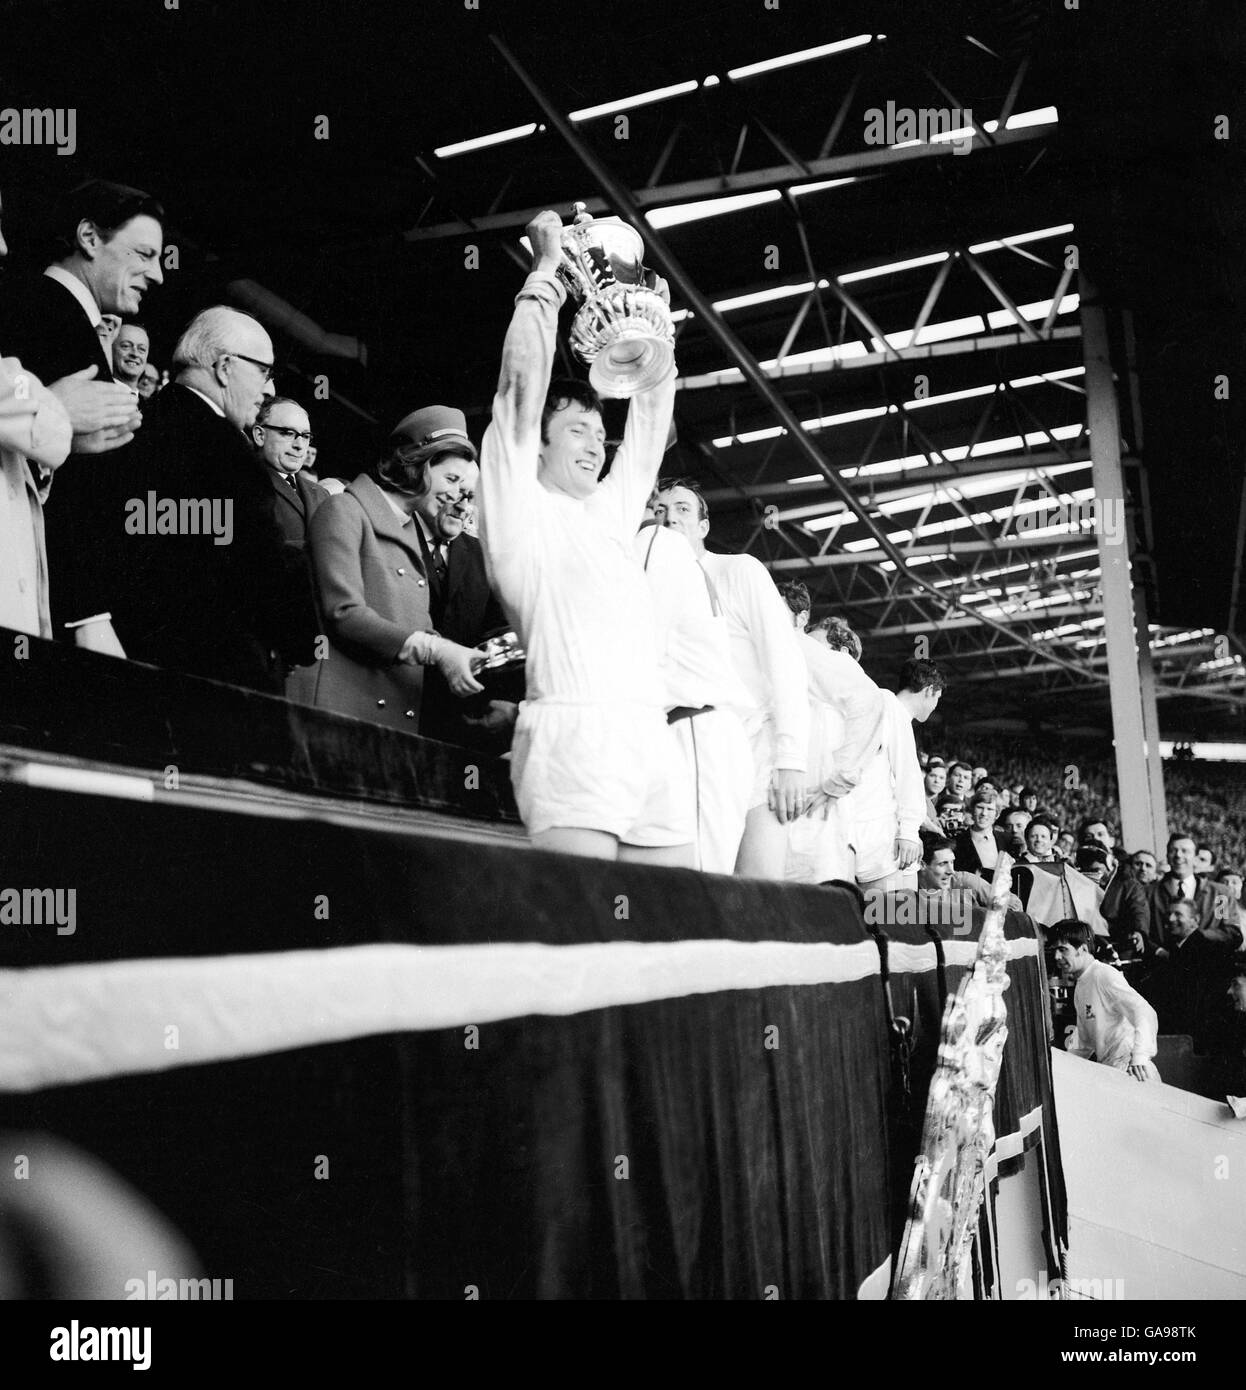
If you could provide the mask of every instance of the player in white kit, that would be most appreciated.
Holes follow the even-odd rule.
[[[753,781],[750,744],[735,709],[747,701],[731,663],[729,635],[710,582],[681,531],[647,522],[636,538],[635,549],[650,584],[658,626],[662,671],[667,693],[667,717],[683,752],[687,777],[695,793],[697,867],[708,872],[732,874],[743,835]]]
[[[712,583],[727,624],[733,663],[748,702],[737,710],[751,742],[754,779],[744,834],[735,869],[743,876],[783,879],[787,850],[787,824],[803,812],[805,801],[805,767],[809,735],[806,668],[785,605],[765,567],[752,555],[723,555],[707,552],[708,510],[702,494],[685,480],[662,480],[659,499],[665,524],[683,532]]]
[[[883,714],[879,752],[870,760],[856,789],[849,795],[847,811],[851,816],[858,885],[864,889],[890,890],[916,888],[921,859],[920,827],[925,816],[924,778],[917,756],[913,724],[926,721],[939,703],[946,681],[935,663],[912,658],[903,666],[898,693],[882,690]]]
[[[848,650],[831,649],[825,627],[805,632],[810,614],[809,592],[802,584],[787,584],[780,591],[790,609],[808,671],[808,695],[810,706],[810,740],[808,758],[807,806],[804,814],[790,824],[785,877],[798,883],[853,882],[855,867],[851,822],[844,812],[846,799],[860,781],[865,769],[881,746],[883,694]],[[861,648],[852,631],[842,624],[843,631]]]
[[[1084,922],[1069,918],[1049,929],[1057,965],[1075,982],[1074,1001],[1076,1024],[1066,1032],[1066,1051],[1126,1072],[1140,1082],[1153,1082],[1161,1080],[1153,1060],[1157,1052],[1158,1019],[1154,1008],[1125,980],[1123,973],[1093,957],[1094,930]]]
[[[527,697],[520,708],[512,750],[512,780],[520,813],[535,846],[585,855],[691,866],[694,858],[692,802],[674,735],[667,722],[650,593],[632,548],[666,443],[673,408],[674,375],[631,400],[625,435],[607,478],[597,482],[605,460],[605,433],[596,397],[583,383],[550,383],[559,312],[566,293],[556,277],[563,225],[555,212],[542,212],[528,225],[534,266],[518,296],[506,340],[491,422],[482,442],[479,490],[481,533],[494,585],[527,650]]]

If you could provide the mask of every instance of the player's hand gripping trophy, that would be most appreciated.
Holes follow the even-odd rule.
[[[571,347],[588,367],[591,386],[602,396],[622,399],[650,389],[670,373],[673,360],[674,331],[664,282],[643,265],[644,245],[638,232],[616,218],[590,218],[583,203],[573,204],[573,225],[560,228],[557,264],[553,268],[579,306],[570,332]],[[538,260],[553,252],[552,244],[535,245],[533,251]],[[542,225],[539,233],[542,243],[549,243],[552,226]]]

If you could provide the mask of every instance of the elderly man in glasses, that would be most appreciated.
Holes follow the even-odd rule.
[[[304,408],[291,398],[274,396],[264,400],[250,433],[266,477],[277,499],[277,520],[286,540],[301,549],[306,547],[308,520],[326,494],[318,484],[304,475],[310,457],[312,438],[309,417]]]
[[[303,551],[287,542],[277,521],[275,489],[257,463],[245,434],[273,393],[274,349],[268,334],[258,321],[226,306],[215,306],[195,315],[173,351],[174,380],[151,401],[139,439],[124,460],[118,515],[108,522],[120,531],[125,594],[113,618],[126,651],[132,658],[276,694],[283,692],[289,667],[312,663],[317,626],[310,573]]]
[[[329,493],[307,475],[312,455],[313,438],[308,413],[296,400],[281,396],[265,398],[250,432],[263,473],[274,493],[276,520],[286,542],[301,552],[307,553],[310,520],[314,512]],[[314,704],[315,667],[301,666],[288,671],[285,683],[286,698],[302,703]]]

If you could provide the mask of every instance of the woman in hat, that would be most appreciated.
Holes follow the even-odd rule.
[[[327,498],[315,512],[309,530],[310,551],[329,650],[318,660],[314,701],[316,706],[417,733],[425,666],[437,665],[454,694],[465,697],[483,690],[472,674],[473,661],[482,654],[436,634],[431,620],[429,550],[416,505],[435,487],[451,504],[474,493],[479,468],[461,411],[434,405],[409,414],[395,427],[377,463],[350,483],[342,494]]]

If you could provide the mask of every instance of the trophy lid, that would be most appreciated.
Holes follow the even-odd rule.
[[[571,249],[596,248],[609,260],[616,279],[625,284],[639,283],[643,272],[644,245],[641,237],[634,228],[616,216],[594,218],[590,216],[584,203],[578,202],[573,205],[574,222],[563,233],[564,245]]]

